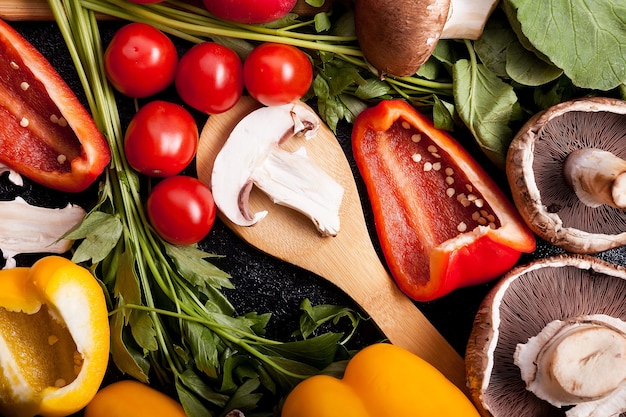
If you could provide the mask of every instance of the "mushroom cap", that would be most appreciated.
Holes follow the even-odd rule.
[[[451,0],[359,0],[354,3],[355,23],[355,29],[361,50],[369,64],[376,69],[381,77],[390,75],[399,77],[413,75],[430,57],[440,38],[449,15]]]
[[[472,398],[484,416],[548,417],[565,416],[565,410],[557,408],[542,400],[526,389],[520,370],[513,362],[517,343],[526,343],[528,339],[538,334],[549,322],[575,317],[603,314],[626,321],[626,269],[598,258],[582,254],[562,254],[536,260],[526,265],[518,266],[505,275],[483,300],[476,315],[466,350],[467,383]]]
[[[568,185],[563,174],[563,166],[568,155],[574,151],[585,148],[596,148],[609,151],[621,159],[626,159],[626,101],[602,97],[595,97],[572,100],[555,105],[531,117],[513,139],[507,155],[506,170],[515,205],[530,228],[541,238],[569,252],[591,254],[626,245],[626,211],[607,205],[592,207],[585,205]]]

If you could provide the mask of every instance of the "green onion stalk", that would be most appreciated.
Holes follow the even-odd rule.
[[[142,178],[129,166],[123,151],[123,129],[114,91],[106,78],[103,62],[103,49],[95,7],[102,3],[76,0],[47,0],[74,63],[94,120],[107,139],[111,150],[111,162],[103,177],[98,201],[78,227],[66,236],[77,241],[72,256],[74,262],[84,264],[100,279],[109,297],[112,359],[114,364],[123,374],[154,386],[157,382],[177,396],[189,416],[218,416],[234,409],[249,411],[251,416],[263,414],[299,381],[347,357],[348,351],[343,347],[350,335],[330,332],[307,338],[314,331],[301,332],[302,340],[284,342],[268,339],[263,335],[270,315],[252,313],[236,316],[234,308],[222,292],[223,288],[233,288],[229,275],[212,264],[209,260],[216,256],[199,249],[197,245],[179,246],[168,244],[151,229],[142,202]],[[350,311],[339,311],[317,319],[319,323],[350,314],[355,329],[359,318]],[[180,11],[181,21],[188,12]],[[120,13],[119,18],[130,17]]]
[[[148,23],[166,33],[192,43],[215,41],[235,49],[243,59],[256,44],[264,42],[276,42],[295,46],[308,53],[316,67],[316,78],[314,84],[314,95],[318,103],[318,113],[334,132],[338,122],[344,119],[350,123],[369,102],[392,98],[402,98],[421,108],[432,107],[438,97],[452,97],[452,81],[434,79],[424,76],[388,77],[381,79],[374,68],[366,62],[354,34],[353,19],[333,16],[333,23],[328,13],[321,13],[307,20],[292,14],[270,25],[248,25],[224,21],[213,16],[205,9],[181,0],[171,0],[161,3],[141,5],[124,0],[81,0],[81,6],[97,13],[123,20]]]

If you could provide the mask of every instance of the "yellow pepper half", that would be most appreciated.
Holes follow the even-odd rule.
[[[100,390],[84,410],[84,417],[186,417],[186,414],[181,404],[169,396],[143,383],[133,380],[121,380],[108,385]]]
[[[400,347],[384,343],[379,343],[368,346],[360,351],[349,361],[342,379],[335,378],[327,375],[317,375],[306,379],[298,384],[287,397],[283,405],[281,417],[391,417],[404,416],[419,417],[423,416],[452,417],[480,417],[479,413],[466,395],[434,367],[416,355]]]
[[[93,398],[102,382],[108,364],[110,339],[107,307],[103,289],[89,271],[60,256],[48,256],[39,260],[31,267],[21,267],[0,271],[0,415],[15,417],[28,417],[39,415],[47,417],[66,416],[79,411]]]

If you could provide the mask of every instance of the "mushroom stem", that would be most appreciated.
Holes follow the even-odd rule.
[[[451,0],[448,14],[448,18],[442,30],[440,39],[465,39],[476,40],[482,35],[486,22],[498,3],[498,0]]]
[[[577,404],[609,398],[617,390],[623,388],[626,383],[626,323],[618,319],[597,315],[564,322],[557,320],[550,323],[536,336],[532,338],[525,344],[518,344],[515,354],[515,363],[519,366],[528,389],[541,398],[558,407]]]
[[[593,148],[575,150],[565,160],[563,171],[566,181],[574,191],[581,202],[590,207],[597,207],[604,204],[620,209],[626,209],[626,161],[607,151]]]

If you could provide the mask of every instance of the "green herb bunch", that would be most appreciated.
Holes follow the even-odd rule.
[[[360,318],[357,313],[347,308],[325,305],[313,306],[305,299],[300,307],[304,312],[294,341],[285,342],[268,339],[263,335],[271,315],[251,313],[238,316],[222,290],[233,288],[229,275],[209,262],[214,256],[194,246],[174,246],[162,240],[150,227],[143,206],[140,176],[128,166],[123,151],[123,133],[115,95],[106,78],[103,68],[103,48],[95,13],[84,7],[79,0],[48,0],[73,59],[95,121],[107,138],[113,155],[110,168],[106,171],[98,202],[80,225],[66,236],[79,242],[71,260],[86,265],[100,279],[109,295],[112,359],[120,372],[162,388],[173,387],[188,416],[221,416],[234,409],[245,411],[248,416],[272,415],[272,409],[297,382],[333,365],[340,368],[349,354],[343,345],[351,335],[333,332],[312,336],[321,324],[348,316],[355,330]]]

